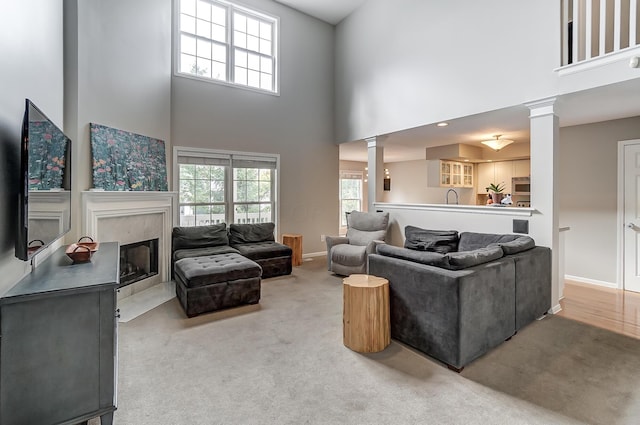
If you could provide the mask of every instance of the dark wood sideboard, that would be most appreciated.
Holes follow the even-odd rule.
[[[116,406],[117,346],[117,290],[119,279],[119,245],[115,242],[101,244],[90,262],[75,264],[65,255],[65,247],[60,248],[0,298],[0,424],[5,425],[32,424],[77,424],[100,415],[102,424],[111,424]]]

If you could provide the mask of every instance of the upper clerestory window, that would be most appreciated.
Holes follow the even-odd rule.
[[[176,74],[274,93],[278,93],[277,65],[277,50],[278,18],[227,2],[215,0],[178,0],[179,14],[176,42]]]

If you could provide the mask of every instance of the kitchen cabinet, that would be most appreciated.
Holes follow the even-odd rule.
[[[467,163],[463,163],[462,166],[462,187],[473,187],[474,177],[474,168],[473,164]]]
[[[474,164],[445,160],[434,160],[429,161],[428,172],[428,186],[445,187],[472,188],[474,185]]]
[[[511,180],[513,172],[513,166],[512,161],[501,161],[499,162],[494,162],[494,179],[495,179],[494,183],[499,184],[503,184],[504,189],[502,193],[507,194],[512,192],[511,188],[512,184]]]
[[[111,424],[116,406],[117,326],[116,294],[119,280],[119,246],[117,242],[102,243],[90,262],[75,264],[65,254],[66,247],[61,247],[0,298],[0,423],[4,425],[25,424],[76,424],[101,415],[101,424]]]
[[[494,163],[477,163],[477,194],[486,194],[486,187],[494,182]]]
[[[504,182],[504,187],[503,194],[512,193],[512,177],[525,177],[530,175],[530,160],[517,160],[513,161],[504,161],[481,163],[477,164],[477,177],[476,194],[486,194],[486,187],[493,183],[497,184]]]
[[[513,177],[526,177],[530,176],[530,160],[515,160],[517,161],[512,161],[513,165]]]

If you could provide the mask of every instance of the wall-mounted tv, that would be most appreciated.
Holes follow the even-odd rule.
[[[20,259],[27,260],[69,231],[71,226],[71,140],[37,107],[28,99],[26,99],[21,138],[21,172],[18,208],[19,212],[18,222],[19,226],[16,237],[15,256]]]

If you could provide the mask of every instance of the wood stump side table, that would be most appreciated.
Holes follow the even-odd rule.
[[[387,279],[364,274],[353,274],[343,280],[343,300],[344,304],[343,315],[343,342],[345,346],[357,352],[364,353],[382,352],[390,343],[389,283]]]
[[[300,266],[302,263],[302,234],[282,234],[282,244],[289,246],[292,250],[292,266]]]

